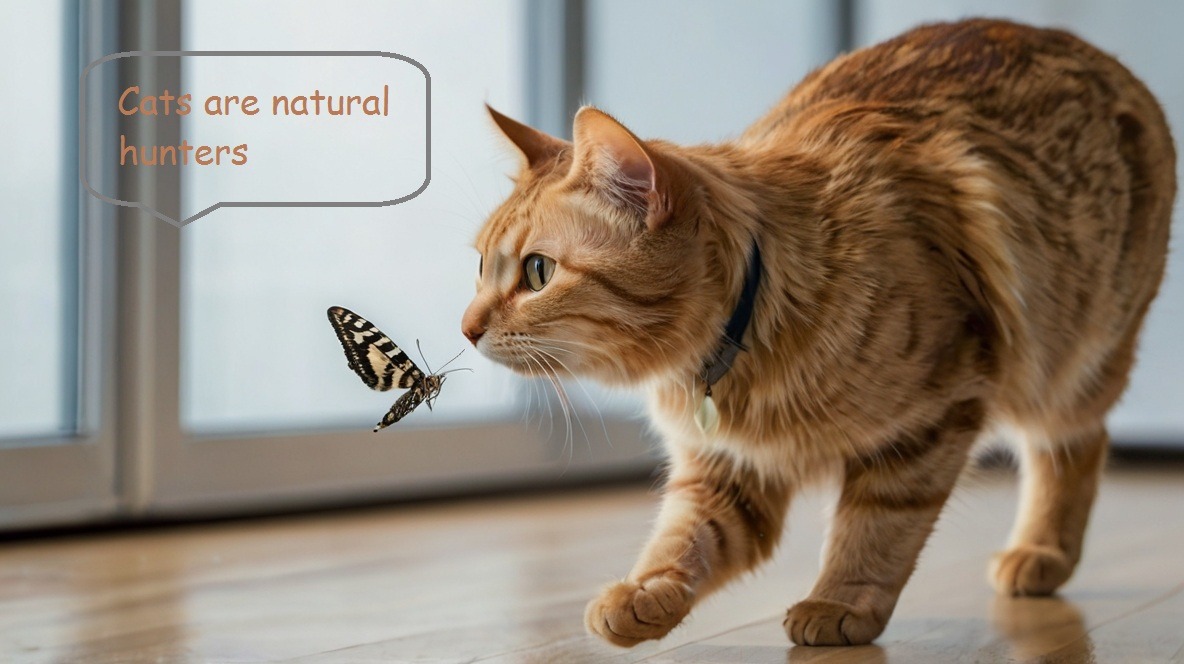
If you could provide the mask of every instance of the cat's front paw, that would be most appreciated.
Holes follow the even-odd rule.
[[[681,622],[689,612],[693,604],[694,592],[687,584],[668,575],[653,576],[641,582],[623,581],[609,586],[595,599],[588,604],[585,615],[585,622],[589,631],[600,636],[618,646],[631,647],[645,640],[662,638]]]
[[[824,646],[863,645],[871,642],[883,631],[885,624],[869,613],[846,603],[822,599],[807,599],[788,609],[783,625],[790,639],[797,645]]]
[[[1029,545],[1021,545],[1009,550],[996,554],[992,560],[990,571],[994,587],[999,594],[1011,596],[1043,596],[1050,595],[1068,579],[1073,570],[1073,566],[1063,552],[1053,547]]]

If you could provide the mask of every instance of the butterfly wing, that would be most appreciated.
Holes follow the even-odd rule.
[[[373,324],[344,307],[330,307],[327,313],[331,324],[344,350],[349,366],[369,388],[379,391],[386,391],[395,387],[408,388],[421,383],[424,377],[423,373],[398,346]]]
[[[399,398],[391,407],[372,431],[376,432],[397,422],[410,413],[424,401],[426,393],[421,384],[417,384]]]

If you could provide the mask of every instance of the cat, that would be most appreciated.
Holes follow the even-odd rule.
[[[978,19],[923,26],[889,41],[844,55],[811,74],[736,140],[691,147],[638,138],[610,115],[589,106],[575,114],[572,142],[549,136],[489,109],[495,124],[524,157],[513,191],[480,229],[478,292],[462,318],[462,331],[483,354],[522,373],[573,373],[646,390],[651,421],[664,440],[669,465],[656,530],[626,579],[606,587],[586,608],[586,628],[621,647],[665,636],[706,595],[771,556],[792,497],[802,486],[834,477],[841,487],[822,570],[809,597],[788,609],[783,626],[794,644],[867,644],[881,634],[976,440],[1000,429],[1013,430],[1022,472],[1020,508],[1009,544],[991,563],[990,576],[999,594],[1047,596],[1067,581],[1081,556],[1083,536],[1109,443],[1104,418],[1125,388],[1142,322],[1162,280],[1175,187],[1175,152],[1163,112],[1147,88],[1117,61],[1067,32]],[[742,352],[711,390],[718,424],[704,426],[696,416],[707,402],[703,373],[739,300],[758,248],[760,277]]]

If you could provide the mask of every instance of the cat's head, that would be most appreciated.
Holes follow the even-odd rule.
[[[712,243],[701,230],[705,222],[704,195],[692,165],[678,147],[665,142],[642,141],[609,115],[587,106],[575,117],[572,143],[550,136],[488,109],[497,126],[524,157],[513,192],[489,217],[475,243],[481,257],[476,295],[463,317],[462,330],[481,353],[521,373],[585,374],[613,384],[633,384],[694,366],[714,337],[709,320],[719,308],[719,294],[708,274]]]

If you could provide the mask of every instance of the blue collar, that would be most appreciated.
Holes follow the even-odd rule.
[[[739,301],[726,326],[724,334],[713,353],[705,360],[700,374],[706,385],[706,395],[711,396],[711,387],[729,371],[739,352],[749,350],[742,342],[751,319],[762,274],[762,264],[759,246],[754,242],[745,280]]]

